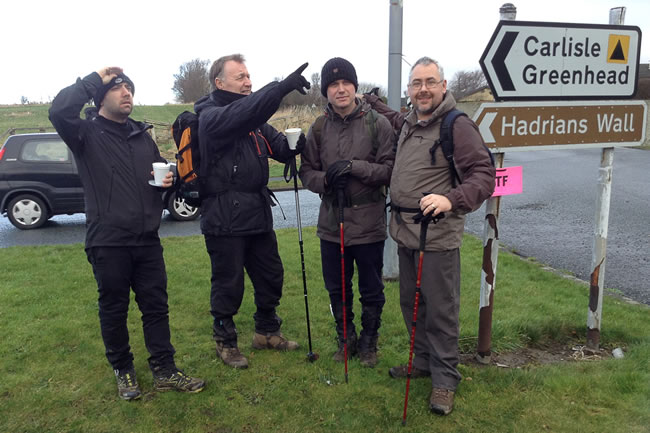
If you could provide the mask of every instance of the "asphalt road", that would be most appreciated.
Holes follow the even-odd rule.
[[[0,217],[0,248],[19,245],[69,244],[74,243],[83,243],[85,239],[85,214],[76,214],[72,215],[61,215],[53,217],[41,228],[33,230],[20,230],[14,227],[5,216]],[[294,191],[276,192],[280,205],[273,207],[274,226],[278,228],[296,227],[296,216],[295,195]],[[175,221],[165,210],[159,232],[161,237],[199,235],[200,231],[199,220],[183,222]],[[316,225],[320,200],[317,195],[305,190],[300,190],[299,197],[301,212],[302,226]]]
[[[589,281],[593,249],[598,175],[601,153],[600,149],[512,152],[506,154],[504,166],[523,166],[523,194],[501,197],[499,232],[500,242],[523,256],[532,257],[554,268],[567,271],[585,281]],[[626,296],[650,306],[650,182],[647,175],[650,164],[650,151],[628,148],[615,149],[612,177],[612,189],[607,240],[607,258],[605,268],[605,287],[619,290]],[[466,231],[482,236],[485,212],[483,208],[467,217]],[[499,274],[497,270],[496,287],[498,291]]]
[[[513,152],[506,154],[504,166],[523,166],[524,190],[522,194],[502,197],[499,226],[500,243],[522,255],[532,257],[557,269],[566,270],[581,279],[588,281],[591,267],[598,172],[601,152],[598,148],[581,150]],[[614,163],[605,273],[605,287],[620,290],[624,295],[650,306],[650,198],[648,172],[650,165],[650,152],[636,149],[617,149],[614,154]],[[84,242],[85,218],[82,213],[70,216],[56,216],[41,229],[24,232],[13,227],[5,217],[0,217],[0,247]],[[296,226],[294,191],[276,193],[282,208],[275,206],[273,210],[276,229]],[[160,231],[162,237],[200,234],[199,221],[177,222],[164,215]],[[300,196],[302,226],[316,225],[319,201],[318,195],[302,190]],[[483,231],[484,209],[467,216],[466,231],[481,236]],[[497,291],[500,276],[497,269]]]

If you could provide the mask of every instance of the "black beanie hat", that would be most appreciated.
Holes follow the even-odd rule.
[[[335,57],[327,61],[323,67],[321,73],[321,92],[324,97],[327,97],[327,89],[331,83],[340,79],[344,79],[354,84],[355,92],[358,88],[358,82],[355,68],[350,62],[345,59],[339,57]]]
[[[134,95],[135,89],[134,85],[130,78],[122,73],[112,79],[108,84],[102,85],[97,89],[93,99],[95,106],[99,108],[107,92],[114,86],[125,82],[129,84],[131,88],[132,95]]]

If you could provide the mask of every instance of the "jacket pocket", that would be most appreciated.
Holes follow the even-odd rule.
[[[266,213],[270,213],[270,207],[267,203],[267,200],[262,192],[238,192],[232,196],[231,205],[231,230],[234,234],[241,233],[256,232],[268,230],[268,217]]]

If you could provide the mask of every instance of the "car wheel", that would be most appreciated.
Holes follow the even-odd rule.
[[[174,192],[169,195],[168,201],[167,208],[173,218],[179,221],[186,221],[195,220],[199,215],[199,208],[188,205],[183,198],[177,197],[176,193]]]
[[[40,228],[47,220],[48,216],[47,207],[41,199],[32,195],[19,195],[11,200],[8,207],[7,212],[10,222],[16,227],[24,230]]]

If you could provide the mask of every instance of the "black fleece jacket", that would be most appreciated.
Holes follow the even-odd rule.
[[[158,230],[163,208],[161,193],[147,183],[151,178],[152,162],[165,161],[161,156],[155,143],[146,131],[152,126],[129,119],[123,124],[114,122],[99,115],[95,108],[86,110],[87,119],[80,119],[80,112],[102,83],[100,76],[96,73],[92,73],[61,91],[53,101],[49,113],[50,120],[59,134],[74,154],[84,191],[87,224],[86,248],[101,246],[139,246],[159,244]]]
[[[270,196],[267,187],[269,174],[268,157],[284,163],[293,157],[285,136],[266,123],[277,109],[284,95],[290,91],[276,81],[247,96],[221,90],[217,90],[195,102],[195,111],[199,116],[199,138],[202,160],[209,162],[207,180],[210,192],[202,204],[201,227],[203,234],[217,236],[243,236],[269,232],[273,227]]]

